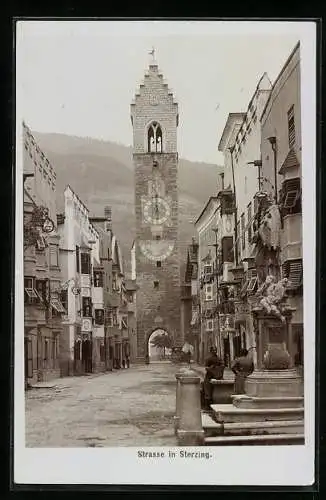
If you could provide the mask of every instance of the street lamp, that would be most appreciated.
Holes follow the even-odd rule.
[[[232,177],[233,181],[234,201],[234,219],[235,227],[234,231],[235,239],[234,251],[235,255],[235,262],[236,268],[238,265],[238,253],[237,249],[238,243],[238,238],[237,217],[237,210],[236,189],[235,180],[234,169],[233,156],[234,146],[232,146],[228,148],[228,149],[231,155],[231,161]]]
[[[276,137],[274,136],[268,137],[268,139],[269,143],[271,144],[274,155],[274,180],[275,198],[275,202],[277,205],[278,201],[277,181],[277,144]]]

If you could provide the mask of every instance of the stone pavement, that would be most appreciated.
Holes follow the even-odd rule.
[[[175,413],[175,375],[179,367],[169,363],[154,363],[149,365],[136,365],[124,370],[86,376],[60,378],[46,385],[38,384],[38,388],[34,388],[26,392],[26,447],[87,447],[144,446],[177,446],[173,425],[173,417]]]

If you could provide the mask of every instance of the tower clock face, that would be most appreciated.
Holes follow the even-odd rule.
[[[152,261],[158,261],[158,260],[162,261],[168,258],[172,252],[174,248],[174,241],[162,240],[158,241],[152,240],[147,240],[145,241],[140,241],[139,243],[140,249],[143,255],[148,259]]]
[[[156,196],[147,201],[144,206],[144,217],[145,221],[152,224],[156,224],[161,225],[166,222],[169,218],[171,213],[169,203],[162,198]]]

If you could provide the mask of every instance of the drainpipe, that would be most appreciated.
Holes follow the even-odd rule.
[[[276,137],[274,136],[270,137],[268,137],[268,140],[270,143],[271,144],[274,155],[274,186],[275,194],[274,196],[275,200],[275,204],[279,203],[278,202],[278,196],[277,177],[277,144]]]

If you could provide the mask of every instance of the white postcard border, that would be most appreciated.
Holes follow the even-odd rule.
[[[186,459],[177,456],[181,448],[153,448],[153,450],[176,451],[177,458],[145,459],[137,458],[137,452],[140,448],[77,449],[53,448],[25,448],[25,415],[23,357],[24,347],[23,253],[23,226],[22,137],[21,124],[22,94],[19,84],[19,63],[17,67],[16,107],[17,111],[16,135],[17,139],[16,152],[16,219],[15,310],[14,429],[14,482],[18,484],[140,484],[203,485],[268,485],[280,486],[309,485],[314,483],[315,371],[315,224],[316,200],[315,186],[316,152],[316,26],[314,22],[254,21],[199,21],[175,22],[166,21],[140,22],[123,22],[127,35],[143,34],[168,36],[172,34],[223,35],[297,34],[301,44],[301,78],[303,201],[303,235],[304,287],[305,428],[306,442],[305,446],[227,447],[200,447],[192,450],[212,453],[213,459]],[[119,36],[123,35],[122,24],[116,21],[107,23],[100,21],[99,30],[110,29],[110,33]],[[19,50],[21,23],[28,23],[32,31],[34,22],[43,22],[45,34],[49,29],[48,21],[20,21],[17,26],[17,61],[19,62]],[[76,28],[87,31],[87,21],[74,21]]]

